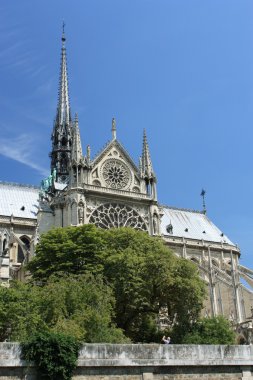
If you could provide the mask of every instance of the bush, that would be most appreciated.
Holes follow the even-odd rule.
[[[183,343],[190,344],[235,344],[235,338],[236,336],[228,320],[221,316],[217,316],[219,317],[203,318],[196,323],[192,326],[192,331],[188,333],[184,336]]]
[[[80,342],[72,336],[46,331],[44,331],[33,335],[28,341],[22,344],[22,351],[24,359],[34,362],[37,367],[39,376],[43,379],[58,380],[70,380],[77,363],[79,348],[80,350]]]

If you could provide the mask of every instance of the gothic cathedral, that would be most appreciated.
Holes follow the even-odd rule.
[[[40,195],[41,201],[41,208],[39,218],[39,233],[43,232],[53,226],[64,226],[91,223],[101,228],[122,227],[126,226],[145,231],[152,235],[159,235],[161,211],[157,202],[156,177],[153,169],[146,134],[144,130],[142,153],[138,167],[135,164],[124,148],[117,139],[116,132],[116,121],[112,118],[112,138],[99,155],[92,160],[90,156],[90,149],[88,145],[85,156],[83,155],[77,115],[72,119],[69,100],[66,56],[65,37],[63,33],[62,40],[61,65],[58,106],[52,134],[51,168],[51,175],[44,181]]]
[[[144,130],[142,152],[137,166],[117,138],[116,121],[112,119],[111,140],[95,158],[91,158],[89,145],[83,155],[77,115],[72,119],[69,101],[65,36],[63,32],[62,39],[60,78],[57,110],[51,137],[52,147],[50,155],[51,161],[51,175],[42,181],[41,189],[32,186],[0,182],[0,283],[7,286],[11,278],[23,278],[22,269],[25,262],[29,261],[33,254],[33,249],[39,236],[53,227],[75,226],[91,223],[100,228],[122,227],[126,226],[145,231],[151,235],[160,235],[176,255],[192,261],[198,266],[200,275],[207,284],[209,295],[202,314],[208,316],[224,315],[237,325],[247,324],[253,313],[253,293],[251,288],[253,284],[253,271],[239,264],[240,250],[207,216],[205,208],[200,211],[164,206],[158,204],[157,191],[157,179],[153,168],[146,134]],[[245,280],[249,286],[245,286],[241,279]]]

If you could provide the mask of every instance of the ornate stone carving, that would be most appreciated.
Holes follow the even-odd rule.
[[[140,230],[147,231],[147,226],[142,217],[138,213],[137,211],[126,205],[116,204],[112,203],[108,203],[100,206],[94,210],[90,217],[89,222],[94,224],[98,227],[107,229],[110,228],[127,227],[131,227]]]
[[[109,159],[107,160],[106,160],[102,168],[102,175],[106,183],[110,188],[117,189],[121,189],[126,188],[129,184],[131,177],[130,172],[126,165],[121,161],[117,159]]]
[[[78,206],[78,220],[79,224],[83,224],[84,220],[84,205],[81,201]]]
[[[157,214],[154,214],[153,217],[153,234],[156,235],[158,234],[158,218]]]

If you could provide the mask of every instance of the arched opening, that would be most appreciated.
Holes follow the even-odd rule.
[[[8,239],[4,238],[3,243],[3,253],[4,253],[7,247],[7,240]]]
[[[65,136],[62,138],[61,144],[62,142],[62,146],[66,146],[67,144],[67,140]]]
[[[25,257],[22,247],[19,245],[18,246],[18,250],[17,259],[17,263],[22,263],[24,261]]]
[[[67,164],[68,162],[66,154],[65,153],[61,155],[60,166],[60,171],[61,173],[65,173],[67,170]]]
[[[72,167],[73,171],[73,176],[76,181],[77,173],[77,169],[75,165]]]
[[[24,244],[27,250],[31,249],[30,248],[30,240],[27,236],[23,236],[21,237],[20,238],[20,239]]]

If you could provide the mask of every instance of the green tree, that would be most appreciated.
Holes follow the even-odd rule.
[[[106,247],[103,254],[104,275],[109,283],[113,285],[116,302],[116,321],[118,326],[122,328],[131,339],[135,341],[143,341],[145,334],[148,341],[149,337],[150,328],[153,332],[154,322],[158,316],[160,308],[166,304],[169,287],[173,283],[172,270],[176,263],[176,259],[166,247],[160,239],[152,238],[145,233],[139,232],[132,229],[119,229],[115,230],[108,230],[105,235]]]
[[[80,274],[89,272],[94,273],[101,273],[102,270],[100,260],[100,254],[104,248],[104,241],[100,230],[99,230],[93,225],[84,225],[79,227],[75,227],[55,228],[42,235],[39,242],[36,247],[36,256],[28,263],[27,268],[31,273],[34,281],[38,281],[41,283],[45,283],[52,274],[60,276],[65,273],[72,274]]]
[[[178,264],[173,274],[173,278],[174,280],[170,290],[170,302],[168,302],[169,311],[169,315],[175,316],[175,323],[171,332],[173,343],[182,343],[184,337],[187,332],[191,330],[193,323],[198,320],[203,306],[202,302],[206,294],[206,287],[200,278],[197,271],[197,265],[184,259],[178,261]]]
[[[126,335],[134,341],[152,341],[159,333],[156,322],[161,308],[168,311],[168,317],[171,322],[176,319],[182,325],[196,319],[200,312],[205,294],[205,286],[198,274],[196,266],[188,261],[178,258],[168,249],[160,238],[150,236],[146,233],[128,228],[101,230],[92,225],[85,225],[80,227],[71,227],[55,229],[42,236],[36,251],[36,256],[28,265],[33,280],[43,284],[48,282],[52,274],[59,277],[65,272],[77,274],[82,273],[92,273],[96,277],[101,274],[107,283],[112,287],[116,301],[114,311],[114,320],[119,328],[123,329]]]
[[[79,341],[73,337],[59,333],[45,331],[36,333],[30,337],[26,342],[22,344],[22,353],[24,358],[29,361],[35,363],[40,377],[41,379],[50,380],[71,380],[73,372],[76,367],[80,345]]]
[[[185,335],[183,339],[183,343],[190,344],[224,344],[228,345],[231,344],[235,344],[236,335],[229,322],[229,321],[222,316],[216,316],[218,317],[206,318],[202,318],[192,326],[192,330]]]
[[[41,288],[41,302],[43,317],[48,327],[53,331],[66,333],[86,342],[106,342],[113,343],[128,342],[121,330],[117,328],[112,321],[115,301],[111,287],[105,285],[101,276],[94,278],[93,274],[89,274],[64,276],[60,278],[55,277],[51,277],[45,286]]]
[[[27,338],[28,334],[32,334],[41,329],[46,328],[45,324],[40,313],[40,306],[38,301],[40,289],[24,283],[16,282],[12,282],[11,287],[7,288],[0,286],[0,341],[10,340],[15,341],[21,341]]]
[[[90,342],[107,342],[112,343],[128,341],[121,330],[115,326],[112,320],[115,301],[111,288],[105,285],[101,277],[95,278],[90,274],[76,276],[72,275],[68,276],[66,275],[59,278],[51,276],[46,285],[42,287],[37,285],[18,283],[14,282],[10,288],[6,288],[0,287],[0,340],[26,341],[29,336],[33,335],[37,332],[49,331],[57,333],[64,333],[72,336],[79,340]]]

